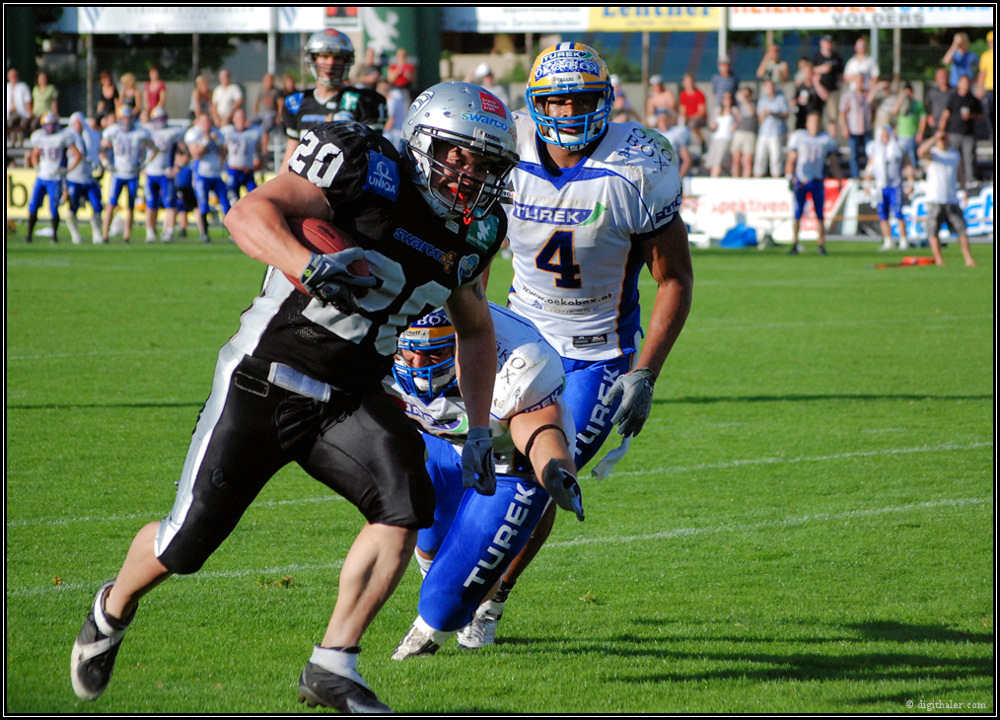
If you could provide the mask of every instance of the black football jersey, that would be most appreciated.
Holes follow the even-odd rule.
[[[329,221],[363,247],[371,273],[382,281],[359,300],[360,311],[349,316],[296,289],[282,272],[269,268],[262,293],[242,317],[240,329],[232,342],[239,351],[273,362],[283,362],[310,376],[345,390],[377,390],[390,370],[398,337],[410,324],[432,310],[442,306],[455,288],[476,279],[486,270],[506,234],[506,216],[497,204],[488,216],[467,226],[459,220],[444,220],[434,214],[412,180],[405,160],[380,133],[354,121],[323,124],[306,132],[289,162],[289,169],[323,189],[332,211]]]
[[[387,99],[379,93],[368,88],[346,87],[324,101],[317,100],[314,92],[295,93],[285,98],[285,105],[282,114],[282,125],[288,138],[300,140],[305,131],[318,125],[334,121],[351,120],[359,122],[381,131],[388,118]]]

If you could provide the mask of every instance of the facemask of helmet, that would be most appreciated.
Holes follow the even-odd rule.
[[[413,179],[435,214],[443,218],[460,218],[467,224],[486,215],[505,189],[507,176],[518,163],[516,132],[512,114],[505,104],[483,88],[465,82],[446,82],[433,86],[416,98],[405,117],[402,129],[402,151],[412,162]],[[490,161],[491,171],[482,181],[439,162],[435,155],[441,143],[469,151]],[[436,187],[438,178],[443,175],[458,182],[460,187],[469,190],[452,196],[441,193]]]
[[[417,397],[428,403],[457,384],[454,350],[455,344],[455,330],[444,310],[436,310],[412,324],[399,338],[392,372],[395,380],[406,393]],[[406,351],[436,354],[447,353],[450,348],[450,353],[446,359],[418,368],[408,365],[401,352]]]
[[[339,90],[348,74],[350,68],[354,61],[354,50],[351,42],[347,35],[331,28],[312,34],[307,41],[304,49],[308,60],[308,67],[317,84],[332,90]],[[321,55],[333,55],[333,64],[330,73],[321,72],[317,65],[317,58]]]
[[[526,91],[527,108],[536,125],[537,133],[542,140],[568,150],[577,150],[602,137],[607,128],[608,118],[612,108],[613,90],[606,64],[592,48],[584,44],[567,42],[550,47],[539,54],[531,70]],[[545,114],[545,97],[556,95],[573,95],[581,93],[594,93],[598,99],[595,110],[580,115],[558,118]]]
[[[119,127],[124,130],[131,130],[134,123],[134,114],[133,110],[130,106],[124,105],[118,109],[117,118]]]
[[[60,128],[59,117],[51,111],[46,113],[41,119],[41,125],[44,129],[46,133],[50,135],[56,133]]]
[[[157,107],[151,112],[150,119],[154,127],[161,128],[166,127],[168,118],[166,110],[161,107]]]

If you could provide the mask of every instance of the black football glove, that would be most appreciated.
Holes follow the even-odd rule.
[[[473,487],[482,495],[493,495],[496,491],[496,477],[493,456],[493,451],[490,427],[478,426],[469,430],[462,452],[462,473],[463,487],[468,488]]]
[[[360,248],[350,248],[338,252],[327,254],[313,253],[300,278],[302,284],[312,295],[325,304],[332,304],[347,315],[359,310],[355,290],[367,290],[378,286],[379,280],[373,276],[360,277],[350,272],[348,266],[358,260],[364,259],[364,251]]]
[[[561,467],[557,458],[550,459],[543,472],[543,485],[555,503],[562,509],[574,512],[578,520],[583,521],[584,517],[581,489],[574,475]]]

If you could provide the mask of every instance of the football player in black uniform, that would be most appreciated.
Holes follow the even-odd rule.
[[[268,265],[262,292],[243,315],[239,330],[220,352],[211,394],[199,416],[170,515],[139,530],[117,577],[101,586],[72,652],[71,675],[78,697],[94,700],[106,688],[123,635],[142,596],[171,574],[194,573],[226,538],[261,488],[283,465],[293,462],[356,505],[367,521],[343,563],[336,603],[329,625],[300,676],[298,700],[350,712],[388,712],[356,670],[361,635],[395,588],[413,552],[418,529],[432,525],[435,495],[424,465],[424,444],[414,424],[382,389],[382,380],[391,370],[398,337],[413,322],[443,303],[457,332],[459,383],[472,427],[463,454],[463,483],[489,495],[496,490],[488,417],[495,375],[496,345],[482,277],[506,232],[506,218],[496,202],[517,159],[514,121],[508,108],[487,90],[465,83],[441,83],[417,97],[405,119],[403,142],[398,151],[379,133],[358,122],[327,123],[306,132],[289,161],[289,169],[238,201],[224,220],[236,243],[249,255]],[[286,218],[311,217],[329,220],[360,246],[324,255],[309,252],[290,232]],[[372,276],[353,276],[347,268],[363,256]],[[297,289],[288,276],[297,278],[310,293]]]
[[[281,119],[287,139],[286,151],[280,172],[286,171],[288,161],[306,130],[321,124],[333,121],[352,120],[363,123],[381,132],[388,118],[387,99],[373,89],[345,85],[349,70],[355,59],[353,46],[347,35],[331,28],[310,35],[305,47],[310,71],[316,81],[316,88],[311,92],[307,91],[293,94],[285,98]]]

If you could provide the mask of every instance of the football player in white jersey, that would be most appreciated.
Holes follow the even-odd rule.
[[[466,443],[479,442],[470,428],[464,400],[458,389],[455,368],[455,329],[444,310],[436,310],[415,323],[400,337],[392,375],[384,383],[388,392],[401,399],[410,418],[421,428],[428,451],[427,468],[435,489],[435,519],[432,527],[419,531],[415,556],[424,576],[416,620],[391,657],[398,660],[434,653],[456,632],[459,646],[482,644],[482,638],[467,637],[482,625],[472,622],[475,613],[496,618],[504,611],[501,603],[480,604],[492,590],[509,562],[520,552],[551,501],[583,520],[583,510],[572,446],[575,431],[569,409],[561,399],[565,381],[561,359],[530,322],[507,309],[491,304],[497,351],[497,372],[490,412],[490,426],[497,473],[497,489],[494,495],[483,495],[463,488],[460,456]]]
[[[37,176],[29,202],[26,242],[32,242],[39,209],[44,198],[48,196],[52,230],[51,242],[56,243],[60,219],[58,207],[61,202],[65,188],[65,177],[67,170],[77,167],[82,156],[75,143],[71,134],[61,129],[58,118],[54,113],[48,112],[41,118],[41,127],[30,136],[30,143],[33,147],[26,159],[28,167],[37,167]]]
[[[152,112],[150,118],[151,136],[158,151],[146,166],[146,242],[155,242],[157,238],[156,229],[158,212],[161,207],[165,212],[162,242],[172,242],[177,212],[177,191],[175,179],[179,169],[176,165],[178,150],[183,148],[184,129],[177,127],[171,127],[168,123],[168,116],[164,107],[157,107]]]
[[[579,43],[561,43],[541,51],[530,72],[526,91],[527,111],[517,114],[520,163],[512,175],[513,206],[508,208],[510,249],[513,253],[514,277],[509,295],[509,308],[533,321],[543,336],[562,356],[567,378],[565,397],[577,426],[576,463],[579,469],[593,459],[615,424],[623,442],[593,470],[601,478],[626,451],[629,439],[640,432],[651,407],[654,384],[685,323],[691,305],[693,277],[686,227],[680,216],[682,189],[677,157],[670,143],[655,131],[634,122],[610,123],[613,91],[606,64],[592,48]],[[501,603],[548,533],[554,513],[549,512],[521,557],[513,563],[494,599]],[[657,286],[649,324],[643,343],[638,284],[645,265]]]
[[[247,192],[253,191],[257,186],[254,175],[260,166],[260,155],[263,133],[261,126],[248,124],[245,112],[239,107],[233,113],[232,124],[222,127],[220,132],[226,145],[227,184],[230,201],[234,204],[239,198],[241,189],[245,187]]]
[[[194,188],[198,203],[196,217],[200,238],[203,243],[209,243],[208,224],[208,214],[210,210],[210,195],[215,195],[223,217],[229,212],[231,205],[228,196],[228,190],[222,176],[222,162],[227,148],[219,130],[213,126],[210,116],[203,114],[196,118],[193,126],[186,131],[184,141],[192,158],[195,162],[193,180]]]
[[[102,240],[102,227],[101,222],[103,207],[101,188],[94,176],[95,171],[101,172],[100,157],[101,132],[96,128],[89,125],[83,113],[75,111],[70,117],[69,131],[78,150],[81,154],[81,161],[73,168],[67,170],[69,209],[67,222],[73,244],[83,243],[78,228],[77,213],[85,200],[91,205],[92,211],[90,222],[92,230],[92,242],[99,245]]]
[[[108,211],[104,218],[103,239],[106,243],[109,236],[113,216],[122,190],[127,188],[127,203],[124,215],[123,242],[127,244],[130,240],[135,204],[138,193],[139,175],[145,165],[157,151],[149,132],[137,124],[133,108],[123,105],[117,112],[118,122],[105,130],[101,145],[106,158],[109,151],[112,156],[112,184],[108,204]]]

